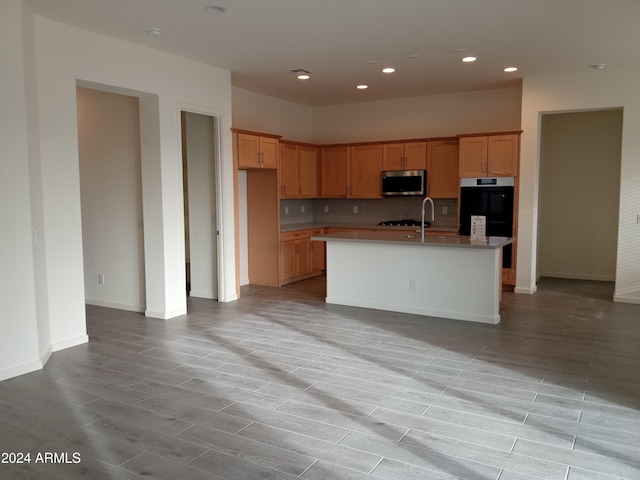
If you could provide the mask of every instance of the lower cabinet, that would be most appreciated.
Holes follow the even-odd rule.
[[[315,228],[317,229],[300,230],[282,233],[280,244],[280,284],[282,285],[314,276],[319,275],[325,268],[325,242],[319,241],[311,241],[310,237],[314,235],[320,235],[324,234],[324,228]]]
[[[326,268],[326,242],[322,241],[316,241],[310,240],[311,270],[313,272],[323,272]],[[311,236],[316,236],[324,234],[324,228],[318,228],[311,230]]]

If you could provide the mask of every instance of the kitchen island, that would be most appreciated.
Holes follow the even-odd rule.
[[[489,237],[484,241],[473,240],[467,236],[426,236],[423,240],[419,233],[412,235],[390,232],[352,231],[312,237],[312,240],[325,241],[327,245],[327,288],[326,303],[336,304],[494,324],[500,321],[499,307],[501,292],[501,248],[513,242],[511,237]]]

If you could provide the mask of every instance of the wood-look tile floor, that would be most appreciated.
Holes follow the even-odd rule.
[[[264,479],[401,480],[428,479],[571,480],[640,479],[640,305],[613,304],[611,283],[543,279],[535,296],[504,293],[502,323],[496,326],[377,311],[325,305],[322,277],[280,288],[243,287],[241,300],[227,304],[190,298],[188,316],[166,321],[147,319],[136,313],[88,306],[89,343],[53,354],[45,369],[0,383],[0,452],[31,452],[31,464],[0,463],[1,479],[132,479],[241,480]],[[53,463],[36,462],[37,454],[57,453]]]

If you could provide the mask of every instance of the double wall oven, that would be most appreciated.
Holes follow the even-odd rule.
[[[513,236],[514,192],[514,177],[497,177],[495,178],[462,178],[460,193],[460,220],[459,231],[461,235],[471,235],[471,215],[481,215],[486,217],[486,236],[498,236],[509,237]],[[512,268],[512,244],[503,248],[503,268]]]

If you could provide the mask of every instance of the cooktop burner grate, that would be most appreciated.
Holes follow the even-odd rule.
[[[379,222],[378,225],[385,226],[410,226],[414,227],[417,226],[421,226],[421,222],[416,220],[410,219],[405,219],[401,220],[392,220]],[[429,222],[425,222],[425,227],[429,227]]]

